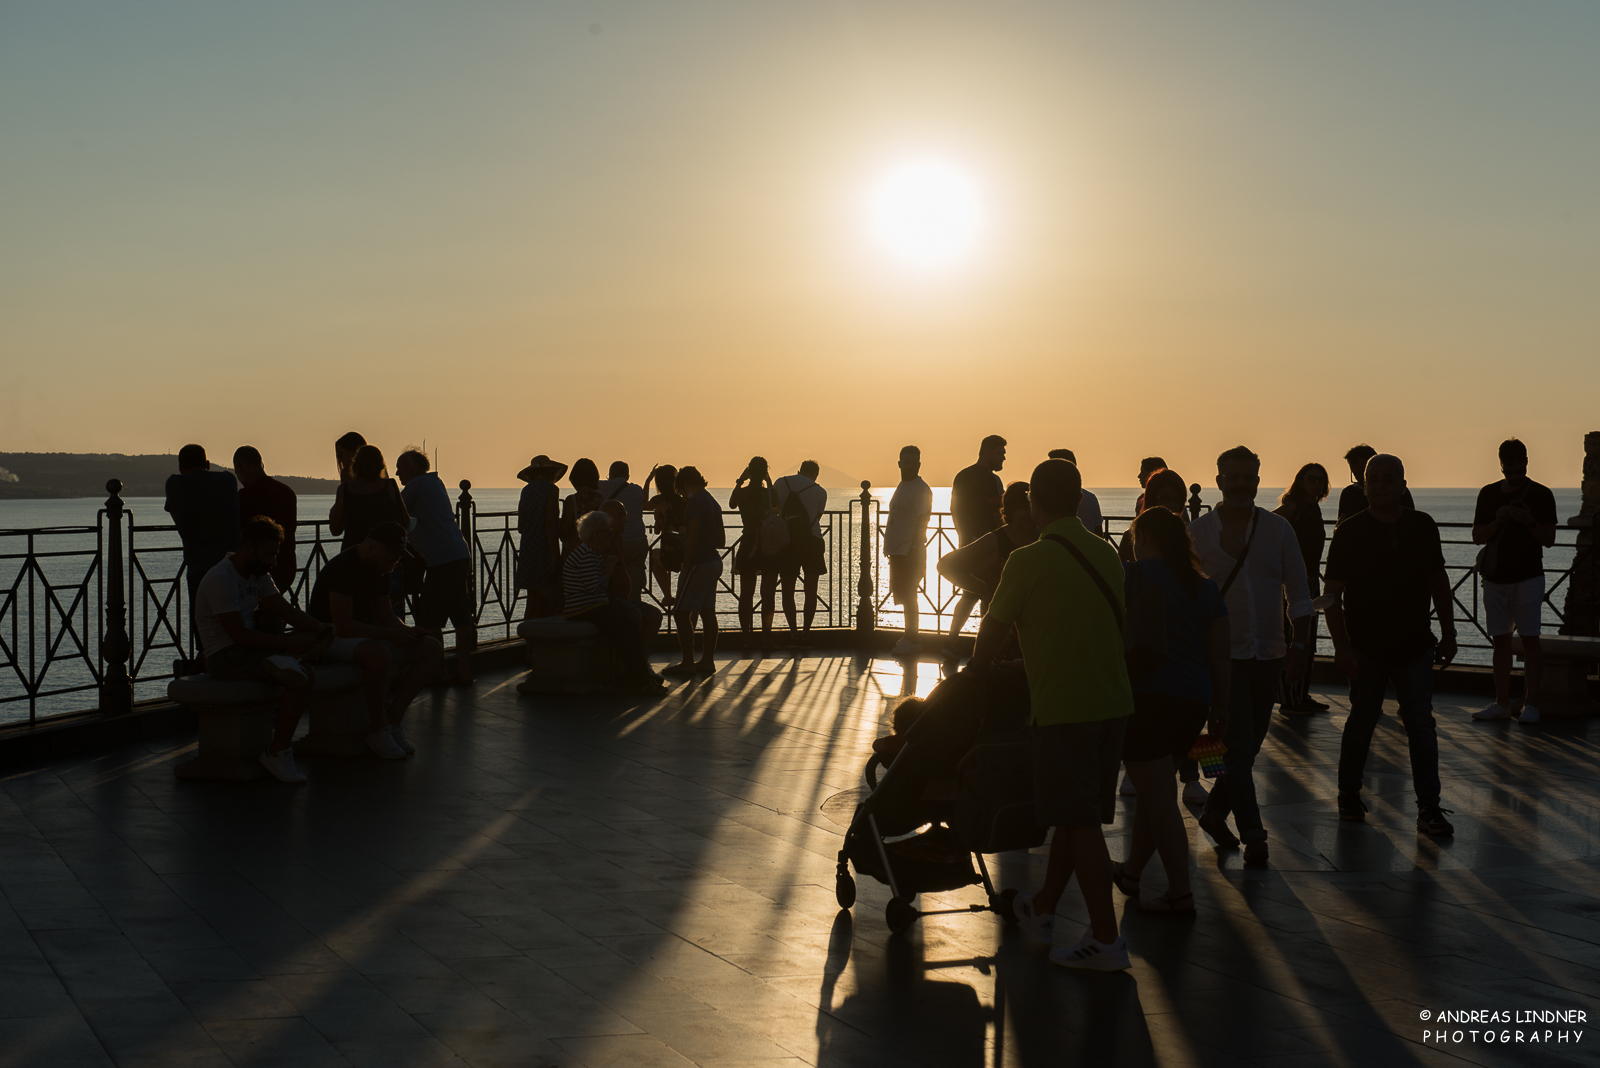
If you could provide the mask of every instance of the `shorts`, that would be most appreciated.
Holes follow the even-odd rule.
[[[1033,755],[1036,823],[1041,826],[1078,828],[1093,827],[1114,822],[1119,766],[1121,762],[1126,716],[1078,723],[1035,725],[1031,728]]]
[[[778,557],[781,561],[780,574],[785,581],[793,581],[803,569],[808,580],[827,573],[825,557],[825,544],[822,539],[812,536],[798,541],[791,541],[789,545]]]
[[[674,609],[675,615],[709,614],[715,612],[719,581],[723,572],[723,562],[719,557],[703,563],[684,566]]]
[[[895,604],[902,605],[914,600],[925,576],[927,556],[925,549],[904,555],[892,555],[888,557],[890,591]]]
[[[383,646],[388,654],[390,679],[396,676],[405,662],[406,654],[405,648],[389,640],[364,638],[336,638],[322,654],[321,659],[326,662],[343,663],[356,663],[356,650],[363,644],[370,641]]]
[[[471,582],[471,562],[468,557],[442,564],[430,566],[426,569],[422,591],[416,600],[415,611],[417,625],[428,629],[441,629],[447,619],[459,633],[474,626],[475,606]]]
[[[1204,727],[1210,706],[1195,701],[1163,694],[1134,694],[1134,714],[1127,719],[1121,759],[1134,762],[1154,761],[1169,756],[1178,760],[1186,759],[1195,739]]]
[[[277,651],[266,648],[233,644],[205,656],[206,673],[214,678],[226,680],[275,682],[265,670],[264,663],[267,657],[274,655]]]
[[[1542,574],[1512,583],[1483,582],[1483,593],[1487,633],[1492,637],[1510,634],[1513,630],[1525,637],[1538,637],[1541,633],[1543,599],[1546,580]]]

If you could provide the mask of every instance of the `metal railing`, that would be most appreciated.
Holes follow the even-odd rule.
[[[181,542],[172,524],[140,522],[121,500],[118,482],[93,525],[0,530],[0,725],[95,708],[114,714],[138,701],[162,698],[175,663],[195,659]],[[815,627],[864,630],[901,625],[904,616],[892,602],[880,553],[886,512],[864,489],[846,509],[828,510],[819,518],[827,570],[819,582]],[[480,640],[513,638],[527,606],[516,580],[520,543],[514,511],[479,512],[464,480],[455,513],[470,550]],[[1440,523],[1466,661],[1486,661],[1490,646],[1469,523]],[[959,545],[950,513],[935,513],[927,530],[928,566],[917,599],[925,631],[945,631],[961,592],[936,573],[937,560]],[[1562,525],[1555,547],[1546,551],[1545,622],[1554,630],[1569,623],[1561,600],[1594,551],[1590,529]],[[288,597],[306,606],[321,568],[341,547],[324,519],[300,523],[296,532],[297,572]],[[739,581],[734,564],[741,537],[738,512],[724,511],[727,537],[716,605],[718,618],[737,626]],[[1111,515],[1100,532],[1116,543],[1133,519]],[[652,579],[641,596],[660,608],[662,592]],[[1196,493],[1189,504],[1194,515],[1203,510]],[[779,593],[777,627],[786,630]],[[1578,619],[1579,628],[1593,629],[1593,619]],[[796,589],[797,607],[803,612],[803,594]],[[447,647],[455,632],[445,630]]]

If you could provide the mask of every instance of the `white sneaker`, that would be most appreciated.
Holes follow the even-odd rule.
[[[264,750],[260,755],[260,763],[280,781],[288,783],[305,783],[308,777],[296,767],[292,748],[286,748],[276,755],[269,750]]]
[[[264,671],[277,682],[287,687],[301,687],[306,685],[310,680],[303,666],[296,658],[280,654],[266,657],[263,662]]]
[[[1123,796],[1136,796],[1136,788],[1132,783],[1130,777],[1124,771],[1118,793]]]
[[[893,656],[898,657],[910,656],[921,651],[921,643],[913,641],[908,638],[902,637],[891,650]]]
[[[1182,801],[1187,804],[1203,804],[1208,800],[1209,792],[1205,786],[1198,780],[1184,783],[1182,793]]]
[[[1497,702],[1471,714],[1471,719],[1476,720],[1503,720],[1512,718],[1512,713],[1509,708]]]
[[[1131,967],[1125,936],[1120,936],[1111,944],[1101,943],[1089,934],[1076,946],[1052,948],[1049,957],[1051,963],[1070,968],[1107,971],[1123,970]]]
[[[409,741],[405,734],[402,723],[396,723],[389,726],[389,734],[395,744],[401,748],[407,756],[415,753],[416,749]]]
[[[1539,709],[1535,706],[1530,704],[1525,704],[1516,717],[1519,722],[1526,724],[1534,724],[1539,722],[1541,717]]]
[[[1053,944],[1054,915],[1037,915],[1033,908],[1033,895],[1019,892],[1013,900],[1012,909],[1018,920],[1018,925],[1029,940],[1037,944],[1046,945]]]
[[[366,735],[366,743],[371,752],[382,759],[404,759],[406,752],[393,740],[389,727]]]

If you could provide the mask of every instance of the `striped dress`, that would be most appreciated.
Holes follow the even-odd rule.
[[[604,582],[603,556],[584,542],[579,542],[567,558],[563,567],[564,613],[569,618],[609,602]]]

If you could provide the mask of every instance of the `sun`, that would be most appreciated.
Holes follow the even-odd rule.
[[[970,172],[949,160],[931,157],[904,160],[885,171],[871,187],[866,204],[866,219],[873,244],[901,265],[921,270],[942,270],[970,261],[982,236],[986,221],[982,191]]]

